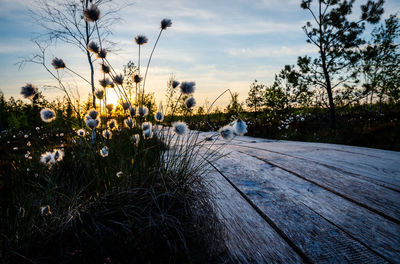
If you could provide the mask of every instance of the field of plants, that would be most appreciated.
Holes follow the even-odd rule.
[[[314,57],[299,57],[296,65],[287,65],[277,74],[272,85],[261,84],[257,80],[250,84],[248,98],[242,103],[238,94],[228,88],[212,101],[200,106],[196,100],[196,81],[184,81],[170,75],[165,91],[166,101],[156,105],[154,94],[147,92],[146,81],[153,56],[159,42],[173,25],[170,18],[160,20],[158,35],[148,58],[143,58],[142,50],[149,40],[145,35],[136,35],[133,42],[137,50],[137,62],[129,61],[122,69],[110,63],[111,50],[110,27],[118,10],[102,8],[112,1],[57,1],[50,5],[43,1],[36,18],[44,20],[46,41],[35,41],[38,53],[21,60],[18,65],[33,64],[43,68],[56,83],[62,97],[51,101],[46,94],[46,90],[26,80],[20,90],[20,98],[7,98],[0,91],[0,259],[3,263],[232,263],[224,244],[224,226],[218,218],[206,176],[212,162],[221,158],[215,146],[208,143],[222,138],[227,145],[235,137],[245,135],[271,139],[334,143],[400,151],[400,74],[397,69],[400,62],[399,40],[400,24],[396,15],[392,15],[372,30],[368,42],[362,38],[366,23],[377,25],[383,12],[383,1],[370,1],[362,7],[361,21],[348,21],[354,1],[319,1],[319,16],[315,16],[311,0],[301,0],[301,9],[311,13],[320,27],[315,29],[310,21],[303,27],[308,43],[318,46],[320,52]],[[75,70],[61,57],[49,55],[47,48],[57,40],[79,48],[90,74],[86,76]],[[63,77],[66,72],[88,86],[89,97],[83,100],[72,88],[71,80]],[[200,140],[198,131],[213,131],[216,136]],[[226,109],[217,104],[222,95],[231,100]],[[117,103],[111,100],[111,94],[117,95]],[[321,5],[327,6],[321,14]]]

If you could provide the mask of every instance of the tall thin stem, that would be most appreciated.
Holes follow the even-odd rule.
[[[229,92],[231,96],[232,99],[234,99],[234,97],[231,91],[229,90],[231,89],[228,89],[226,90],[222,93],[214,100],[210,106],[207,111],[207,115],[208,115],[212,107],[217,100],[223,95],[227,92]]]
[[[85,20],[85,24],[86,42],[86,51],[88,62],[90,66],[91,74],[91,83],[93,102],[93,106],[94,110],[96,107],[95,98],[95,94],[94,77],[94,70],[93,63],[91,59],[91,55],[89,51],[88,49],[87,51],[87,45],[89,44],[90,36],[89,29],[89,25],[88,21]],[[85,2],[86,9],[87,8],[88,8],[89,1],[87,0]]]
[[[172,113],[171,114],[173,119],[175,111],[181,97],[182,97],[182,93],[181,93],[177,100],[177,101],[173,109],[172,108]]]
[[[140,78],[140,57],[141,45],[139,45],[138,52],[138,75]],[[140,97],[141,91],[140,87],[140,83],[138,84],[139,86],[139,99]],[[144,99],[142,95],[142,100],[141,104],[143,105],[144,101]]]
[[[95,134],[95,128],[93,128],[92,131],[91,142],[94,147],[95,141],[95,136],[96,132]]]
[[[102,49],[102,43],[98,27],[97,21],[95,21],[95,24],[98,37],[99,41],[100,49]]]
[[[140,77],[140,46],[142,45],[137,45],[139,46],[138,53],[138,74]]]
[[[63,84],[59,76],[59,73],[57,69],[57,76],[54,75],[47,66],[46,67],[45,60],[44,51],[42,51],[43,56],[42,57],[42,64],[46,70],[51,75],[58,81],[59,85],[66,95],[68,100],[74,109],[75,113],[76,112],[78,116],[79,114],[79,113],[76,109],[74,104],[73,104],[70,96],[66,88]]]
[[[143,97],[144,95],[146,79],[149,67],[152,57],[153,54],[159,40],[162,32],[163,30],[162,28],[159,33],[155,43],[152,50],[147,64],[145,73],[143,81]]]
[[[86,82],[90,85],[92,84],[85,78],[81,75],[71,69],[67,67],[64,68],[68,70],[71,72],[76,75],[80,78]]]
[[[117,74],[116,72],[108,60],[106,58],[102,61],[104,62],[105,61],[110,68],[114,74],[114,77],[111,72],[109,74],[112,79],[114,79],[114,78]],[[128,95],[126,93],[123,86],[121,84],[121,90],[120,89],[117,83],[116,86],[118,90],[119,90],[122,95],[124,95],[126,100],[129,101]],[[122,93],[121,91],[122,90]]]

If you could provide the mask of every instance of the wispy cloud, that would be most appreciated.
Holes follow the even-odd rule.
[[[17,45],[9,43],[0,43],[0,54],[4,54],[17,53],[26,52],[27,50],[27,49],[31,48],[30,46],[26,45]]]
[[[174,4],[169,1],[139,1],[123,12],[127,13],[131,11],[141,15],[137,16],[126,16],[123,23],[115,27],[116,31],[123,32],[130,30],[139,28],[146,31],[153,31],[155,23],[158,23],[161,18],[168,17],[173,19],[173,32],[201,35],[230,35],[235,36],[261,34],[280,32],[287,32],[300,31],[301,27],[304,23],[303,19],[292,20],[287,22],[276,16],[252,16],[243,9],[244,7],[234,3],[230,6],[225,6],[223,12],[217,9],[217,4],[205,0],[203,5],[196,5],[196,1],[191,2],[185,1],[174,1],[183,3],[183,5]],[[127,27],[127,25],[135,25],[131,27]],[[154,24],[149,24],[150,20]]]
[[[199,26],[192,22],[182,22],[177,24],[175,28],[176,31],[184,33],[202,34],[213,35],[226,35],[241,36],[263,34],[280,32],[279,33],[289,32],[300,31],[302,23],[301,22],[291,23],[282,23],[271,21],[243,21],[240,23],[233,23],[229,21],[221,21],[219,24],[208,22],[203,23],[200,28]]]
[[[312,45],[298,45],[294,46],[273,46],[269,47],[249,48],[242,48],[240,49],[236,48],[228,49],[227,52],[229,55],[238,57],[238,56],[242,57],[251,58],[258,58],[262,57],[269,58],[289,56],[298,56],[308,54],[313,54],[318,52],[317,48]]]
[[[305,44],[305,36],[301,29],[307,20],[311,19],[310,15],[299,7],[299,0],[286,0],[282,1],[270,0],[167,0],[118,0],[113,3],[124,7],[119,14],[123,21],[113,26],[111,40],[117,43],[118,51],[114,54],[109,54],[108,58],[119,73],[130,59],[137,63],[137,47],[132,40],[136,34],[145,34],[150,40],[142,50],[142,65],[145,65],[160,28],[160,20],[166,17],[173,19],[173,26],[164,32],[153,58],[147,81],[148,91],[155,93],[157,100],[161,100],[164,96],[166,83],[171,73],[179,80],[197,81],[196,99],[200,102],[205,98],[212,100],[227,88],[240,93],[241,101],[246,97],[250,83],[256,79],[263,83],[271,84],[275,74],[286,64],[295,64],[297,55],[314,54],[318,51],[311,45]],[[55,83],[39,65],[29,65],[22,71],[18,71],[14,64],[19,57],[34,52],[34,45],[29,42],[29,34],[38,30],[33,24],[27,10],[36,8],[35,0],[0,0],[0,21],[2,37],[0,41],[0,65],[3,69],[0,73],[0,87],[7,95],[18,95],[18,89],[27,82],[32,82],[40,86]],[[58,44],[48,50],[48,62],[55,56],[63,58],[70,67],[86,76],[89,76],[87,61],[82,53],[77,49]],[[84,98],[91,88],[65,72],[64,79],[72,81],[72,85],[76,85]],[[399,0],[386,0],[386,15],[400,10]],[[45,92],[49,98],[63,95],[54,90]],[[223,97],[220,103],[229,101],[229,97]],[[358,10],[360,0],[354,5]],[[95,65],[97,72],[99,67],[96,61]],[[96,74],[96,82],[101,76]]]

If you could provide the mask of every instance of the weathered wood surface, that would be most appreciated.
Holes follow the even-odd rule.
[[[303,263],[302,259],[285,241],[254,209],[222,176],[215,172],[209,175],[215,195],[218,216],[226,225],[225,241],[227,248],[233,257],[232,262],[251,263]],[[271,250],[265,250],[266,245]]]
[[[398,189],[400,185],[400,153],[388,151],[337,145],[268,140],[245,137],[237,137],[223,148],[225,156],[213,163],[219,174],[213,174],[213,179],[218,179],[216,186],[224,186],[217,192],[220,202],[221,216],[227,224],[228,240],[232,254],[238,254],[241,263],[294,263],[298,262],[321,263],[400,263],[400,193]],[[237,227],[241,221],[243,222],[242,228]],[[210,134],[201,133],[205,136]]]

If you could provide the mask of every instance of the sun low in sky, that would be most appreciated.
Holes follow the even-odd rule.
[[[198,104],[204,104],[205,100],[211,101],[228,88],[238,93],[241,101],[246,98],[250,84],[256,79],[264,84],[271,84],[276,73],[286,64],[295,64],[298,56],[317,53],[314,46],[306,43],[302,26],[311,19],[310,14],[300,8],[300,0],[277,1],[273,0],[151,0],[121,1],[113,1],[124,6],[118,14],[120,20],[112,26],[112,35],[108,38],[116,44],[114,52],[107,57],[113,66],[122,73],[123,66],[130,60],[136,63],[138,58],[137,46],[134,42],[134,37],[143,33],[149,40],[142,50],[143,62],[147,61],[159,31],[159,24],[162,18],[172,18],[173,25],[163,35],[154,54],[146,83],[147,91],[155,94],[157,102],[164,99],[167,83],[172,74],[178,81],[196,81],[196,93]],[[37,48],[31,40],[43,30],[35,23],[28,9],[35,10],[36,6],[35,1],[19,0],[1,0],[0,5],[0,75],[1,79],[0,88],[7,98],[11,96],[20,99],[19,88],[29,82],[41,87],[55,84],[44,68],[34,64],[26,64],[20,71],[16,64],[22,58],[38,52]],[[48,56],[60,57],[74,70],[89,77],[88,65],[83,52],[73,46],[59,42],[48,49]],[[386,0],[384,18],[400,9],[400,0]],[[70,79],[77,88],[82,99],[86,99],[91,90],[89,86],[76,79]],[[45,95],[50,99],[63,96],[62,92],[54,89],[47,89]],[[227,96],[219,102],[224,105],[230,100]],[[111,94],[108,97],[116,103],[117,97]],[[355,7],[366,1],[358,0]],[[66,74],[63,78],[73,78]]]

